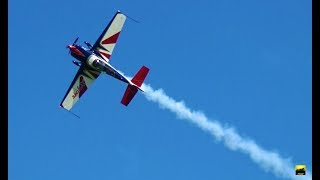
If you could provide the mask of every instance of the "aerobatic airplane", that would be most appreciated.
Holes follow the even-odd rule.
[[[143,82],[149,71],[148,67],[142,66],[142,67],[131,80],[127,78],[123,75],[109,63],[111,56],[120,33],[122,29],[126,19],[125,15],[118,10],[112,19],[102,33],[93,46],[89,42],[84,42],[88,48],[87,48],[75,43],[77,43],[78,37],[72,45],[68,45],[67,48],[69,48],[69,53],[78,60],[73,62],[74,64],[80,67],[73,80],[69,88],[60,105],[67,110],[70,110],[93,82],[101,73],[105,73],[111,76],[128,84],[128,85],[121,101],[123,105],[127,106],[136,94],[138,90],[142,91],[141,86]]]

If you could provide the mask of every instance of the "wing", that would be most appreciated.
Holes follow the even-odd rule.
[[[71,84],[69,88],[60,105],[62,107],[68,110],[70,110],[75,104],[78,100],[86,91],[93,82],[99,76],[101,72],[96,71],[91,69],[89,70],[83,67],[80,67]]]
[[[100,54],[105,60],[109,61],[116,43],[126,19],[126,16],[119,11],[117,11],[117,12],[102,33],[91,49],[92,50],[96,53]]]

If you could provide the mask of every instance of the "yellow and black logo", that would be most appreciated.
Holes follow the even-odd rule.
[[[305,175],[306,173],[306,165],[305,165],[299,164],[301,165],[296,165],[295,168],[296,175]]]

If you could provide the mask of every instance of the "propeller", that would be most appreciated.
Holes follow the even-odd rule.
[[[73,43],[72,46],[74,46],[78,40],[79,38],[78,36]],[[71,52],[71,50],[69,50],[69,55]],[[68,49],[68,46],[67,47]]]
[[[77,37],[73,44],[74,45],[75,45],[79,38],[80,37]]]

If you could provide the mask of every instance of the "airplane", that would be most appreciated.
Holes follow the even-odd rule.
[[[107,74],[123,82],[128,84],[125,92],[122,98],[121,103],[126,106],[128,105],[136,94],[138,90],[144,92],[141,86],[147,75],[149,71],[149,67],[143,66],[139,70],[131,80],[126,77],[120,72],[110,64],[110,58],[115,46],[126,19],[126,15],[125,15],[118,10],[102,33],[97,40],[93,46],[89,42],[84,42],[88,48],[86,48],[77,43],[79,37],[71,44],[66,47],[69,49],[69,54],[74,57],[77,61],[73,60],[72,62],[79,67],[79,69],[69,87],[63,99],[59,106],[69,111],[76,103],[79,99],[86,91],[93,82],[98,78],[101,73]]]

